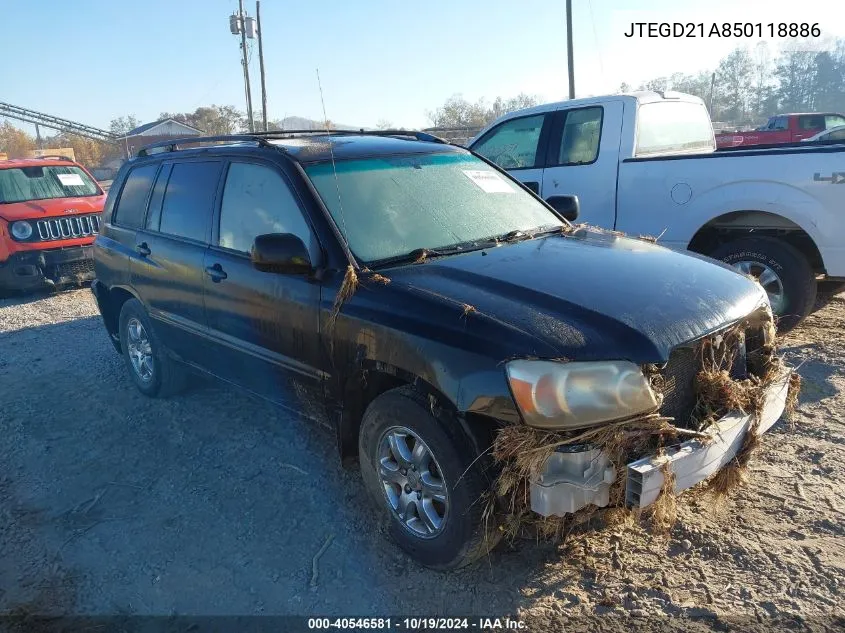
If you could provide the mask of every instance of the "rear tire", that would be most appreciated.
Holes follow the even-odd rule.
[[[359,451],[362,475],[365,486],[388,525],[391,536],[404,551],[422,565],[439,570],[451,570],[470,564],[494,548],[500,538],[493,519],[487,527],[483,515],[490,485],[480,463],[459,423],[444,414],[434,415],[426,398],[410,385],[384,392],[370,404],[363,417],[359,437]],[[409,454],[417,455],[418,439],[423,441],[420,451],[427,450],[431,455],[432,471],[445,490],[445,502],[430,502],[443,521],[424,537],[414,530],[416,513],[413,487],[406,489],[402,498],[395,496],[402,493],[403,485],[383,480],[381,473],[387,464],[402,469],[402,460],[393,458],[389,448],[391,438],[395,443],[397,435],[407,438],[406,448],[410,447]],[[404,481],[417,484],[417,471]],[[411,500],[411,505],[402,510],[406,498]],[[424,520],[417,524],[424,527]]]
[[[779,287],[782,291],[781,300],[777,302],[770,293],[773,311],[777,319],[778,332],[783,333],[792,329],[810,313],[815,303],[817,291],[817,284],[814,272],[804,255],[790,244],[772,237],[757,236],[743,238],[720,245],[709,255],[732,266],[750,266],[755,270],[773,272],[776,278],[772,283],[765,285],[767,292]]]
[[[135,298],[128,300],[122,305],[119,318],[119,330],[121,350],[132,380],[141,392],[150,397],[165,398],[184,390],[187,378],[185,370],[169,356],[166,349],[156,335],[151,322],[142,304]]]

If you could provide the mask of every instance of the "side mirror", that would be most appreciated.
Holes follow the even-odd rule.
[[[286,233],[261,234],[255,238],[251,253],[251,260],[254,267],[260,271],[290,274],[309,274],[313,269],[309,254],[305,244],[298,236]]]
[[[578,196],[574,195],[568,195],[564,196],[552,196],[545,201],[556,210],[561,215],[566,219],[570,221],[574,221],[578,218],[580,211],[580,205]]]

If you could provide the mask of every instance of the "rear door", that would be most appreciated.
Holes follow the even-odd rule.
[[[543,174],[543,165],[547,151],[548,139],[553,113],[541,113],[506,120],[493,128],[472,145],[471,149],[507,171],[514,177],[522,182],[536,193],[540,193]]]
[[[312,264],[319,265],[321,249],[301,201],[293,190],[288,176],[274,163],[251,160],[232,160],[227,167],[219,205],[214,219],[211,244],[204,256],[204,278],[207,321],[215,359],[213,373],[300,412],[300,403],[305,402],[312,406],[322,398],[314,398],[321,385],[319,330],[320,283],[311,276],[259,271],[252,265],[249,254],[256,236],[271,233],[290,233],[299,236],[309,248]],[[320,417],[321,412],[305,411],[311,417]]]
[[[580,214],[576,221],[585,222],[610,229],[614,228],[616,212],[616,187],[623,115],[623,102],[612,101],[605,104],[562,110],[555,113],[550,132],[545,169],[543,173],[541,191],[542,197],[555,206],[554,197],[577,195],[580,203]]]
[[[157,333],[167,347],[188,362],[205,365],[207,358],[203,261],[210,237],[212,214],[220,183],[223,162],[219,160],[188,160],[163,164],[150,197],[149,207],[144,227],[137,231],[135,248],[137,256],[132,262],[132,284],[147,307]]]

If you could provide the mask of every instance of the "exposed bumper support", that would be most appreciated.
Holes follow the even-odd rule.
[[[753,416],[740,413],[732,413],[722,418],[707,430],[712,439],[708,442],[692,440],[667,450],[664,458],[648,457],[629,464],[627,475],[626,503],[630,506],[643,508],[654,502],[659,495],[664,483],[663,464],[668,460],[668,467],[675,476],[674,493],[679,493],[707,479],[730,462],[741,447],[753,420]],[[791,370],[785,370],[766,392],[765,403],[757,431],[761,434],[767,431],[781,416],[785,408]]]
[[[707,430],[712,439],[706,442],[692,440],[667,449],[664,457],[650,456],[627,464],[626,502],[628,506],[643,508],[654,502],[659,495],[664,483],[663,469],[668,467],[675,475],[674,493],[679,493],[705,480],[729,463],[741,446],[752,423],[752,415],[733,413],[725,416]],[[531,483],[531,509],[543,516],[562,515],[574,512],[590,504],[605,508],[609,502],[609,488],[615,477],[615,472],[606,456],[599,449],[582,446],[570,448],[567,452],[557,452],[549,459],[539,480]],[[784,411],[791,370],[785,370],[767,389],[764,406],[757,432],[764,433],[778,420]]]

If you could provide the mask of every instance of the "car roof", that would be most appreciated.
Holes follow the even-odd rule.
[[[841,131],[845,129],[845,125],[841,125],[821,131],[814,135],[803,140],[813,140],[821,138],[826,136],[832,133]]]
[[[39,166],[59,165],[66,166],[80,166],[74,161],[67,158],[45,158],[12,159],[0,160],[0,169],[4,169]]]

